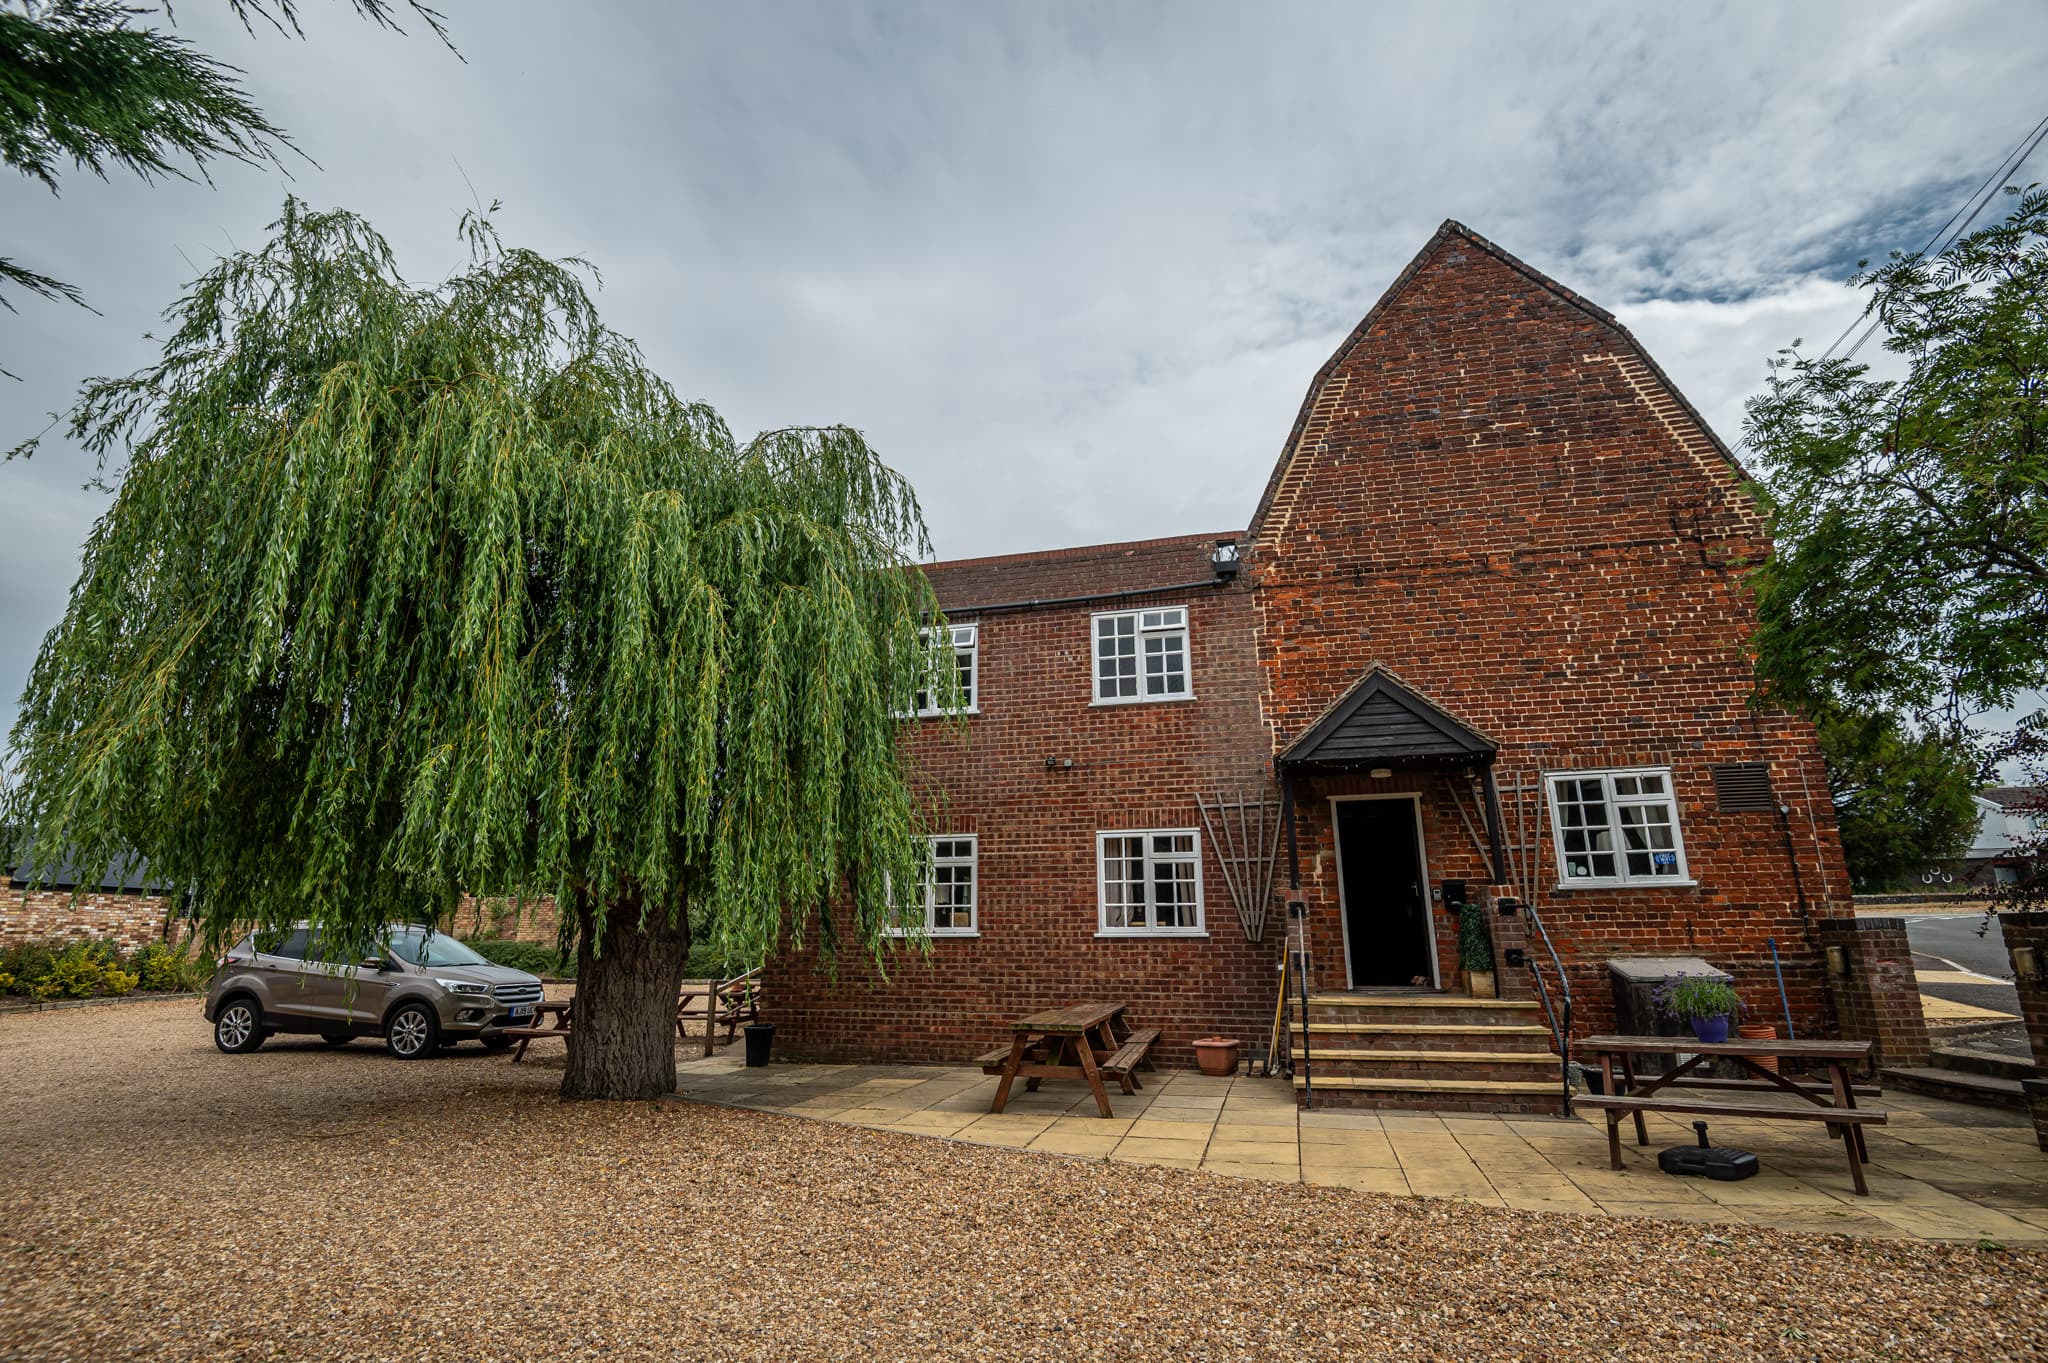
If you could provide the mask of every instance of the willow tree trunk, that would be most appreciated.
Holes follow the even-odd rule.
[[[678,912],[673,926],[657,908],[641,923],[638,900],[617,902],[609,908],[601,942],[595,941],[588,907],[579,908],[578,968],[573,1031],[561,1094],[566,1099],[647,1099],[674,1092],[676,1085],[676,1010],[691,944],[687,916]]]

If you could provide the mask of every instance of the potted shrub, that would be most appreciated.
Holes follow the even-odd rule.
[[[1497,998],[1497,985],[1486,912],[1480,904],[1473,902],[1459,907],[1459,949],[1460,965],[1466,979],[1470,996],[1477,998]]]
[[[1710,1044],[1725,1042],[1728,1038],[1731,1020],[1744,1009],[1739,997],[1728,982],[1717,977],[1681,975],[1661,986],[1654,997],[1666,1015],[1688,1023],[1699,1041]]]

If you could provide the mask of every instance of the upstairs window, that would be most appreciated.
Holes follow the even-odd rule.
[[[1690,883],[1669,768],[1650,768],[1551,774],[1549,778],[1560,881],[1566,886],[1672,883]]]
[[[1117,704],[1190,698],[1189,639],[1186,608],[1174,607],[1099,614],[1093,617],[1094,704]]]
[[[1103,832],[1098,834],[1099,932],[1103,935],[1200,935],[1204,929],[1201,885],[1200,838],[1195,829]]]
[[[920,717],[978,712],[978,625],[970,623],[949,626],[941,631],[924,630],[920,637],[930,651],[934,679],[943,675],[943,669],[949,665],[954,668],[960,692],[958,709],[944,708],[942,691],[935,685],[928,685],[915,692],[911,713]]]

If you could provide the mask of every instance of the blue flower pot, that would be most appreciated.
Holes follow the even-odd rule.
[[[1705,1018],[1698,1017],[1690,1019],[1690,1024],[1697,1039],[1702,1043],[1715,1044],[1726,1042],[1729,1036],[1730,1020],[1725,1014],[1713,1017]]]

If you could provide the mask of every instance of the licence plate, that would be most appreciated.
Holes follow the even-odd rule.
[[[533,1005],[513,1005],[508,1008],[508,1015],[514,1019],[530,1017],[533,1013]]]

